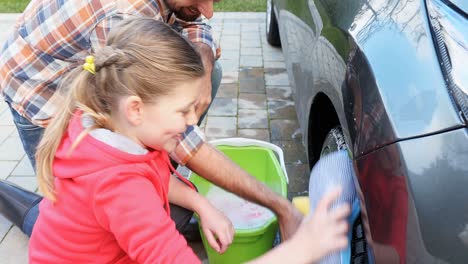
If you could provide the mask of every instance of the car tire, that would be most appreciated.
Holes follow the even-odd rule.
[[[360,215],[358,215],[357,219],[351,224],[352,232],[350,244],[350,248],[351,254],[349,255],[350,261],[349,263],[364,264],[370,263],[368,255],[367,244],[364,233],[363,229],[362,220]],[[348,150],[348,147],[344,139],[344,135],[340,126],[336,126],[329,131],[323,143],[320,155],[322,157],[332,152],[343,150]]]
[[[279,47],[281,44],[280,40],[278,24],[274,10],[272,0],[267,0],[266,22],[266,34],[267,40],[270,45]]]
[[[337,126],[337,127],[332,128],[328,133],[323,143],[321,151],[320,156],[321,157],[330,153],[333,152],[341,150],[347,150],[348,148],[344,139],[344,136],[342,132],[341,127]]]

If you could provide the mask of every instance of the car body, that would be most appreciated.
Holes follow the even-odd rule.
[[[468,0],[452,0],[268,0],[267,21],[267,40],[274,45],[281,44],[290,81],[310,166],[314,165],[330,144],[330,139],[335,142],[333,147],[345,145],[353,159],[356,177],[356,186],[360,196],[362,221],[365,232],[367,255],[353,262],[402,263],[468,263],[468,76],[466,64],[468,60]]]

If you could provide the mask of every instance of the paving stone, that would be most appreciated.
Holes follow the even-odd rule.
[[[224,29],[233,30],[239,30],[240,32],[241,27],[242,26],[238,23],[225,20],[224,23],[223,27]]]
[[[272,141],[283,141],[292,140],[299,141],[299,143],[302,139],[302,136],[300,132],[299,125],[299,124],[297,120],[283,120],[277,119],[279,120],[271,120],[270,122],[271,138]]]
[[[12,120],[12,115],[10,111],[3,111],[0,115],[0,126],[9,126],[14,125],[13,118]]]
[[[262,53],[261,48],[244,48],[240,50],[240,55],[244,56],[245,55],[249,55],[262,56]]]
[[[35,192],[38,187],[38,182],[36,177],[34,176],[11,176],[7,178],[7,181],[11,182],[20,186],[21,187],[26,189],[32,192]]]
[[[278,146],[283,149],[284,155],[285,163],[298,164],[307,164],[307,160],[306,151],[302,143],[302,142],[293,141],[293,140],[282,141],[272,140],[272,143]]]
[[[241,56],[240,59],[240,66],[243,67],[262,67],[263,65],[263,61],[261,56]]]
[[[265,61],[264,59],[264,68],[267,69],[286,69],[286,66],[284,62],[282,61]]]
[[[0,241],[2,241],[5,236],[10,229],[11,229],[12,225],[13,224],[2,215],[0,213]]]
[[[269,44],[265,42],[262,46],[262,49],[264,53],[265,54],[278,53],[282,53],[282,49],[279,47],[274,47]],[[263,33],[261,36],[263,37]]]
[[[25,153],[23,149],[22,144],[20,139],[16,137],[9,137],[3,141],[0,145],[0,160],[11,161],[16,161],[21,160]]]
[[[253,47],[261,49],[261,41],[259,35],[255,36],[251,34],[248,34],[244,36],[244,33],[241,38],[241,46],[242,48],[246,48]],[[261,55],[260,53],[259,55]]]
[[[254,79],[263,78],[264,76],[264,72],[263,68],[250,68],[246,67],[248,68],[241,68],[239,72],[239,79],[242,80]]]
[[[220,59],[219,62],[220,62],[223,69],[223,71],[230,72],[234,72],[238,70],[239,66],[239,61],[237,60],[230,60]]]
[[[15,126],[11,125],[3,125],[5,126],[0,126],[0,143],[2,143],[6,138],[10,136],[15,129]]]
[[[240,92],[247,93],[265,93],[265,83],[263,78],[259,79],[249,79],[245,80],[245,79],[239,81],[239,88]]]
[[[11,174],[13,176],[35,176],[35,173],[27,155],[25,155],[18,164]]]
[[[242,68],[240,69],[239,78],[239,88],[240,92],[251,93],[265,93],[265,82],[264,77],[263,68]]]
[[[237,83],[234,83],[230,84],[221,84],[218,90],[216,97],[222,97],[233,98],[237,98],[238,96],[238,85]]]
[[[262,13],[259,14],[258,12],[224,12],[225,16],[223,17],[226,19],[232,20],[237,19],[261,19],[265,17],[266,16]]]
[[[223,25],[223,36],[226,35],[240,35],[240,30],[241,32],[240,25],[237,23],[226,23],[226,21]]]
[[[223,26],[222,34],[221,32],[222,37],[227,36],[240,36],[240,28],[225,28],[225,26]],[[224,47],[221,48],[224,49]]]
[[[267,99],[269,100],[282,99],[286,99],[291,100],[292,98],[292,92],[290,87],[288,86],[267,86],[266,89]]]
[[[256,47],[260,48],[261,47],[261,43],[259,39],[252,40],[250,39],[244,39],[242,40],[241,41],[241,48],[251,48]]]
[[[250,93],[240,93],[239,96],[239,109],[266,109],[266,95],[264,94]]]
[[[222,29],[224,23],[222,18],[218,17],[213,17],[213,18],[209,20],[208,24],[214,29],[212,30],[218,30]]]
[[[222,31],[217,31],[213,32],[213,41],[217,44],[215,45],[220,46],[221,32]]]
[[[267,129],[238,129],[238,136],[241,137],[247,138],[260,140],[268,142],[270,142],[269,130]],[[238,119],[241,120],[243,119]]]
[[[239,109],[238,122],[238,128],[242,129],[247,128],[251,129],[256,128],[268,128],[268,119],[267,112],[268,111],[264,110]]]
[[[17,127],[15,127],[12,132],[8,137],[12,138],[16,138],[20,139],[20,137],[17,129],[15,128]]]
[[[8,107],[7,103],[3,100],[4,99],[0,97],[0,114],[4,112],[5,111],[7,111]]]
[[[236,50],[222,50],[220,59],[227,60],[239,61],[240,55],[242,51]]]
[[[219,16],[219,14],[217,14],[217,15],[209,20],[209,24],[213,27],[217,25],[218,26],[222,26],[224,21],[224,18]]]
[[[212,116],[236,116],[237,114],[237,99],[231,98],[216,97],[213,101],[210,107],[208,115]]]
[[[236,125],[236,117],[223,117],[209,116],[207,120],[205,131],[206,136],[210,139],[217,138],[232,137],[236,136],[237,132]]]
[[[21,232],[20,228],[13,227],[7,234],[3,240],[0,244],[0,256],[2,257],[1,262],[3,264],[28,264],[28,244],[29,240],[27,236]]]
[[[260,38],[260,32],[259,34],[258,30],[254,30],[256,31],[248,31],[246,32],[242,31],[241,36],[241,40],[242,40],[246,39],[244,40],[251,39],[258,40],[259,42]]]
[[[224,70],[223,71],[223,78],[222,76],[221,84],[238,83],[239,78],[239,74],[238,70],[229,72]]]
[[[306,190],[298,192],[290,191],[288,186],[288,192],[287,197],[289,201],[293,201],[292,200],[294,197],[303,196],[309,197],[308,190]]]
[[[229,35],[227,36],[223,36],[221,40],[221,44],[226,43],[232,43],[238,45],[240,44],[240,35]]]
[[[239,43],[235,42],[228,42],[223,39],[223,37],[222,37],[220,42],[220,46],[222,49],[223,50],[234,50],[238,51],[240,50],[240,46]]]
[[[246,32],[258,32],[260,30],[259,25],[258,23],[244,23],[242,24],[241,25],[241,30],[243,33]]]
[[[293,119],[297,117],[296,114],[294,101],[290,100],[286,100],[281,99],[277,100],[268,100],[268,110],[270,119]]]
[[[0,179],[4,180],[8,177],[18,164],[20,162],[16,161],[8,161],[0,160]]]
[[[264,51],[263,53],[263,57],[265,61],[284,61],[284,57],[282,52],[281,51],[271,50],[269,51]]]
[[[308,165],[306,164],[286,164],[286,168],[288,175],[289,178],[288,193],[290,192],[299,193],[303,193],[308,191],[309,181],[309,172]]]
[[[288,76],[286,72],[281,72],[283,73],[265,73],[265,82],[267,86],[273,85],[282,86],[289,86],[289,81]]]

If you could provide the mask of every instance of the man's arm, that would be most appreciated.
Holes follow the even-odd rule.
[[[283,240],[290,238],[295,232],[299,226],[303,217],[301,213],[286,199],[274,192],[265,185],[239,167],[223,154],[207,143],[201,146],[193,157],[188,161],[187,165],[190,169],[211,182],[246,199],[271,209],[277,215],[280,225],[281,236]]]

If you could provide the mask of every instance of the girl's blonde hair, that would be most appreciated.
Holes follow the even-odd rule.
[[[57,200],[54,185],[53,167],[54,157],[74,112],[79,109],[85,114],[93,118],[95,125],[85,130],[75,141],[70,151],[74,148],[83,137],[92,129],[103,128],[113,130],[113,125],[110,118],[111,112],[117,109],[118,97],[134,95],[140,97],[144,103],[154,103],[160,95],[165,95],[171,92],[171,88],[182,82],[190,81],[203,75],[204,69],[200,56],[193,46],[184,38],[165,24],[150,18],[131,18],[122,22],[119,26],[110,31],[105,47],[95,53],[95,74],[86,71],[80,66],[71,71],[62,82],[60,90],[65,93],[64,109],[59,109],[57,113],[45,131],[36,153],[39,187],[44,196],[53,201]]]

